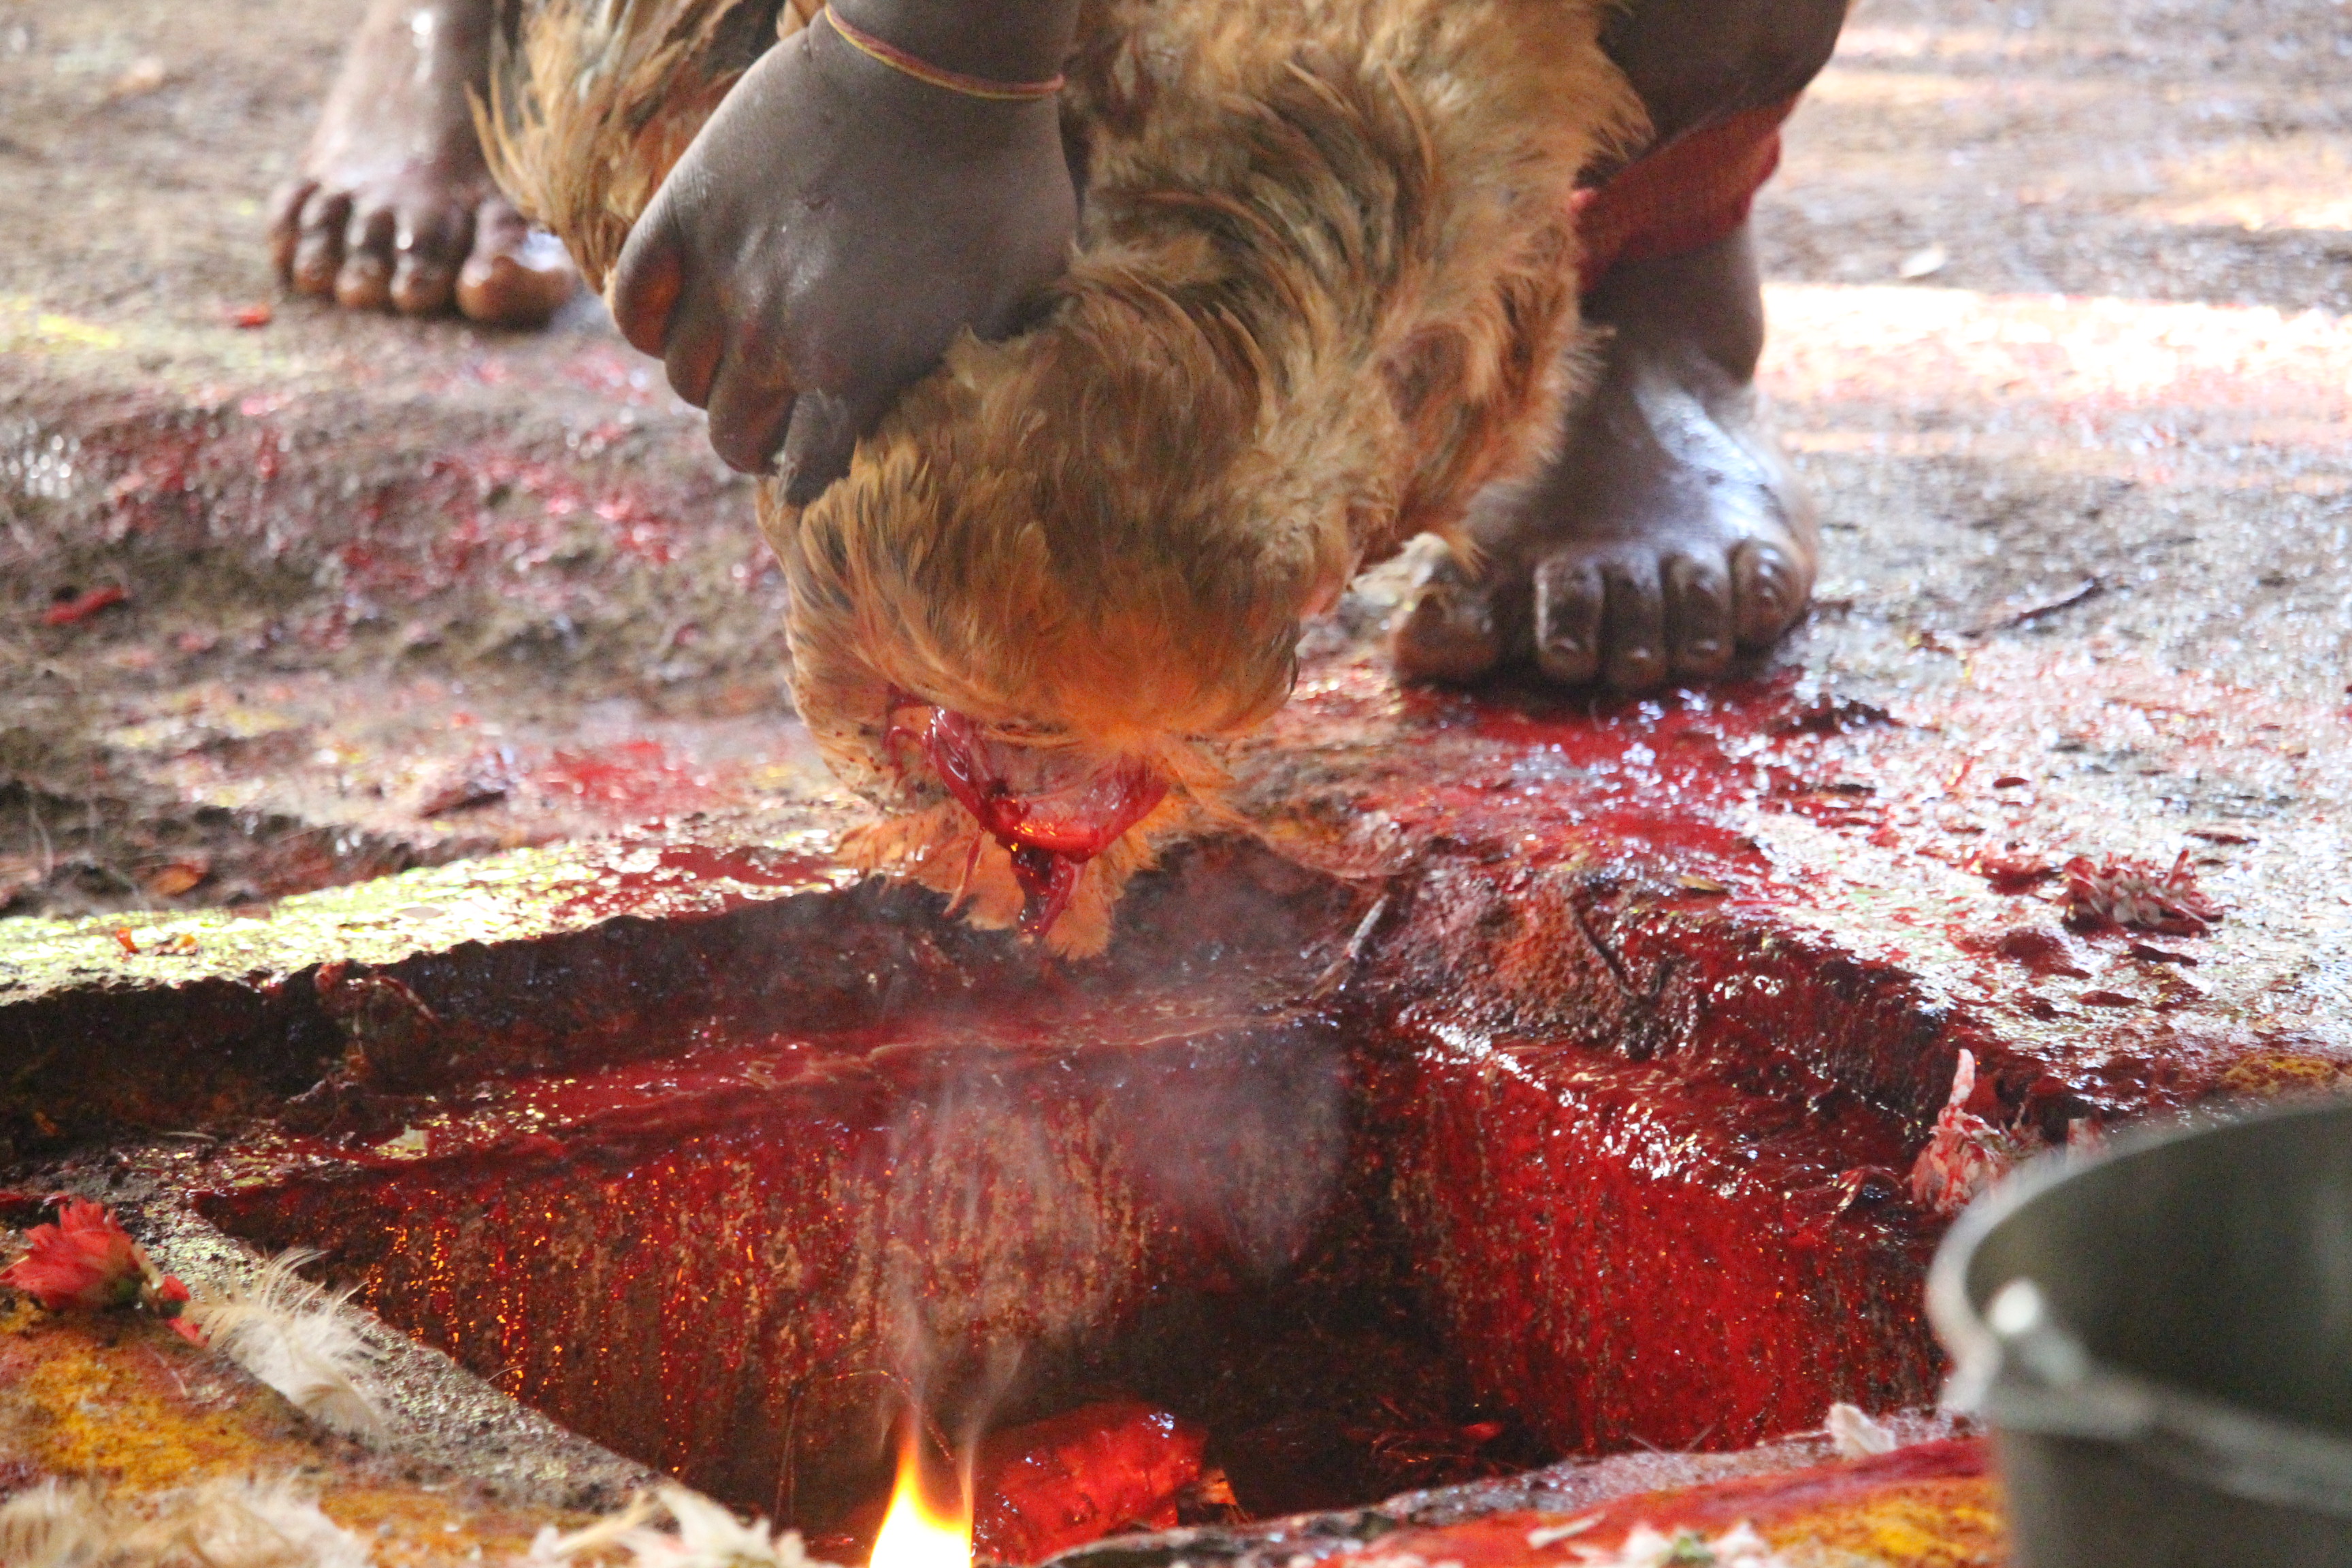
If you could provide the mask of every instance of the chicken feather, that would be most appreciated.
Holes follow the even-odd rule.
[[[1088,171],[1076,257],[1038,327],[1000,343],[961,338],[860,445],[849,474],[804,508],[764,482],[759,517],[790,584],[793,698],[832,767],[885,814],[851,852],[966,900],[970,920],[1001,927],[1035,911],[1035,847],[1015,823],[986,831],[951,793],[937,751],[900,744],[909,708],[949,719],[984,746],[1049,752],[1073,788],[1126,769],[1164,792],[1058,881],[1049,946],[1079,955],[1104,946],[1119,889],[1169,837],[1223,819],[1218,744],[1248,731],[1287,700],[1302,618],[1334,600],[1351,574],[1422,531],[1452,532],[1480,489],[1527,475],[1543,457],[1580,364],[1571,194],[1580,172],[1639,135],[1641,109],[1598,45],[1608,0],[1088,0],[1061,107]],[[741,66],[742,7],[721,0],[536,0],[503,64],[487,128],[503,181],[602,279],[635,216]],[[797,5],[773,14],[784,32],[807,23]]]

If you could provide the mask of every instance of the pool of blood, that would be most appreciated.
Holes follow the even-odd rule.
[[[434,1055],[445,1079],[352,1135],[264,1128],[206,1159],[198,1204],[216,1223],[265,1247],[313,1246],[368,1307],[572,1427],[742,1508],[796,1524],[845,1561],[889,1479],[891,1426],[916,1398],[949,1430],[1029,1431],[993,1460],[1007,1556],[1129,1523],[1291,1513],[1635,1445],[1734,1447],[1818,1424],[1832,1398],[1879,1407],[1929,1399],[1938,1369],[1916,1309],[1929,1234],[1891,1180],[1911,1130],[1896,1098],[1853,1092],[1875,1015],[1849,976],[1816,992],[1795,971],[1735,1029],[1699,1011],[1635,1051],[1433,982],[1430,953],[1469,952],[1498,995],[1529,973],[1559,988],[1594,935],[1580,920],[1506,925],[1461,909],[1439,879],[1417,893],[1386,958],[1339,986],[1364,900],[1254,850],[1191,859],[1136,891],[1127,939],[1107,965],[1045,970],[1023,949],[902,948],[905,917],[847,896],[790,921],[745,908],[609,936],[708,947],[695,1008],[666,1022],[641,973],[604,956],[646,1037],[623,1051],[594,1030],[535,1033],[529,1052]],[[752,986],[760,931],[778,933],[774,965],[817,973],[852,952],[924,953],[893,986]],[[1162,1486],[1188,1460],[1172,1427],[1055,1428],[1075,1412],[1142,1405],[1199,1436],[1199,1477]],[[421,1001],[498,1013],[495,975]],[[1688,973],[1739,967],[1704,931],[1683,939]],[[1461,943],[1510,938],[1489,962]],[[757,996],[719,1007],[730,983]]]

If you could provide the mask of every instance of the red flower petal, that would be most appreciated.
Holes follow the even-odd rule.
[[[0,1284],[25,1291],[49,1310],[101,1310],[135,1301],[142,1276],[139,1249],[105,1205],[84,1199],[66,1198],[58,1224],[37,1226],[28,1234],[30,1249],[25,1258],[0,1274]]]

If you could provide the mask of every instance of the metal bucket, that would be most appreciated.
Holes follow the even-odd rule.
[[[2130,1139],[2093,1161],[2051,1159],[2026,1169],[1964,1214],[1939,1251],[1929,1281],[1930,1317],[1958,1363],[1948,1402],[1979,1410],[1992,1425],[2021,1568],[2268,1568],[2352,1563],[2352,1102],[2331,1101],[2269,1110],[2198,1131]]]

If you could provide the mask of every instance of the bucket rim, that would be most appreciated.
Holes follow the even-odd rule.
[[[2352,1092],[2283,1101],[2231,1104],[2201,1109],[2215,1119],[2199,1126],[2142,1122],[2114,1133],[2105,1146],[2094,1152],[2059,1148],[2034,1154],[1969,1205],[1949,1227],[1931,1263],[1927,1284],[1927,1306],[1930,1323],[1958,1363],[1970,1351],[1998,1354],[1997,1342],[1968,1293],[1967,1271],[1981,1244],[2002,1223],[2066,1180],[2108,1165],[2138,1160],[2183,1142],[2231,1135],[2252,1126],[2308,1118],[2352,1117]]]
[[[2026,1307],[2027,1329],[2005,1344],[1969,1295],[1969,1274],[1980,1246],[1996,1230],[2067,1180],[2106,1166],[2146,1160],[2185,1142],[2244,1135],[2254,1129],[2295,1121],[2352,1121],[2352,1095],[2218,1108],[2216,1120],[2198,1126],[2145,1125],[2130,1129],[2095,1155],[2057,1151],[2029,1162],[1967,1209],[1948,1233],[1930,1268],[1927,1305],[1931,1323],[1955,1361],[1943,1399],[1946,1407],[1981,1414],[1997,1430],[2105,1442],[2159,1469],[2248,1500],[2352,1518],[2352,1437],[2100,1362],[2053,1321],[2034,1328],[2035,1307]],[[1987,1307],[1999,1313],[2000,1297],[2032,1280],[2022,1275],[1989,1288]],[[2047,1381],[2053,1357],[2068,1370],[2056,1384]]]

